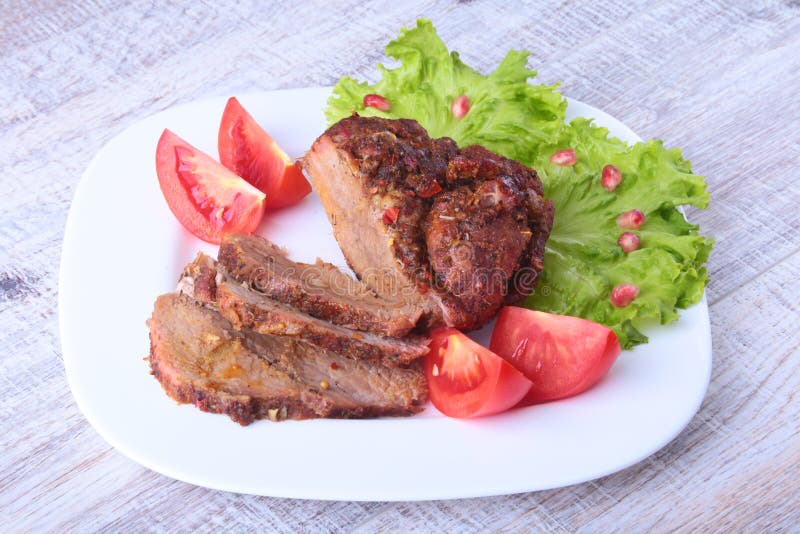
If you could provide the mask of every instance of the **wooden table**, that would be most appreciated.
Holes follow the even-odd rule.
[[[326,530],[546,531],[793,530],[800,525],[800,310],[800,170],[800,5],[796,2],[599,2],[592,6],[548,1],[522,7],[489,2],[298,3],[188,2],[183,6],[107,0],[68,3],[41,0],[4,5],[0,22],[0,344],[0,531],[33,530]],[[115,451],[88,425],[73,401],[63,371],[57,325],[57,274],[64,223],[73,192],[90,159],[107,141],[137,120],[170,106],[208,96],[225,96],[254,90],[329,85],[345,74],[372,79],[385,44],[419,15],[432,18],[446,42],[471,64],[487,72],[511,47],[530,49],[543,82],[562,81],[562,92],[611,113],[646,138],[660,138],[680,148],[708,180],[713,200],[709,210],[689,214],[718,242],[710,261],[711,282],[708,289],[714,343],[714,370],[709,392],[697,416],[677,439],[647,460],[600,480],[557,490],[493,498],[417,503],[362,503],[286,500],[223,493],[181,483],[146,470]]]

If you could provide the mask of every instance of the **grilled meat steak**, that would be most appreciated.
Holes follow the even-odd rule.
[[[340,418],[414,414],[426,399],[426,384],[419,366],[408,369],[392,368],[346,358],[293,337],[265,335],[237,330],[214,309],[184,295],[168,294],[158,298],[148,325],[150,329],[151,351],[148,359],[153,373],[169,396],[180,402],[194,404],[202,410],[226,414],[241,424],[248,424],[256,419],[267,418],[274,420],[323,417]]]
[[[238,329],[251,329],[259,333],[298,337],[321,348],[341,354],[353,359],[373,360],[389,366],[406,365],[427,353],[427,339],[421,336],[412,336],[405,338],[388,338],[371,333],[352,330],[306,314],[290,306],[271,299],[223,276],[217,287],[217,302],[221,314],[234,324]]]
[[[367,286],[332,265],[319,260],[314,264],[297,263],[290,260],[282,249],[262,237],[243,234],[231,234],[224,238],[219,250],[218,261],[232,279],[240,283],[246,283],[254,290],[273,300],[289,305],[304,313],[351,329],[367,331],[390,337],[402,337],[414,328],[422,311],[405,305],[398,299],[389,300],[377,297]]]
[[[339,244],[351,268],[366,285],[388,300],[399,298],[423,313],[422,322],[428,327],[444,324],[466,330],[477,328],[492,318],[502,305],[516,302],[532,291],[543,266],[544,246],[552,225],[553,203],[544,200],[541,182],[534,170],[475,145],[461,149],[449,138],[432,139],[416,121],[353,116],[339,121],[315,141],[302,165],[321,198]]]
[[[407,366],[427,352],[427,338],[417,335],[410,335],[403,338],[386,337],[367,332],[357,331],[311,316],[290,305],[271,298],[253,289],[248,284],[234,281],[221,264],[201,253],[193,262],[186,267],[178,286],[180,291],[202,302],[213,306],[238,329],[250,329],[259,333],[298,337],[324,350],[335,352],[351,359],[376,361],[389,366]]]

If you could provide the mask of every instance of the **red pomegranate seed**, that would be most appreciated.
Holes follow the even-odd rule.
[[[611,291],[610,296],[610,300],[613,306],[618,307],[625,307],[632,303],[639,294],[639,287],[629,282],[623,282],[616,285]]]
[[[635,234],[630,232],[626,232],[621,234],[618,240],[618,245],[622,248],[624,252],[629,253],[639,249],[640,245],[640,241],[639,237]]]
[[[623,179],[621,173],[617,167],[611,164],[604,166],[602,172],[601,183],[603,187],[609,191],[614,191]]]
[[[645,223],[645,216],[643,212],[637,209],[633,209],[620,215],[617,219],[617,224],[621,229],[634,230],[639,228]]]
[[[380,95],[376,94],[366,94],[363,98],[363,103],[364,107],[373,107],[377,109],[382,111],[387,112],[391,109],[391,105],[389,101],[384,97]]]
[[[577,160],[577,155],[575,149],[564,149],[556,152],[550,157],[550,161],[555,164],[561,166],[571,166],[576,164]]]
[[[442,189],[437,181],[433,181],[433,182],[430,186],[419,192],[418,191],[418,196],[422,198],[429,198],[437,194],[442,191]]]
[[[469,98],[465,95],[460,95],[454,99],[451,105],[451,111],[454,117],[459,120],[465,116],[469,112],[470,108],[470,103]]]
[[[397,221],[399,213],[399,208],[395,207],[390,207],[385,210],[382,218],[382,222],[387,225],[395,223]]]

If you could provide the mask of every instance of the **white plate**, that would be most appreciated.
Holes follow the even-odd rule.
[[[369,420],[320,420],[274,423],[263,421],[242,428],[223,415],[206,414],[190,405],[178,405],[166,396],[143,360],[149,349],[145,323],[157,295],[172,291],[181,268],[201,249],[214,255],[216,249],[197,240],[179,226],[164,202],[155,176],[154,157],[158,137],[166,126],[208,153],[216,155],[217,127],[226,99],[218,98],[175,107],[139,122],[108,143],[96,156],[80,181],[67,221],[59,283],[60,327],[66,373],[77,403],[95,429],[123,454],[159,473],[198,485],[242,493],[301,498],[355,500],[422,500],[496,495],[559,487],[600,477],[638,462],[670,442],[695,414],[706,391],[711,369],[710,329],[705,301],[682,313],[680,322],[648,331],[651,342],[621,356],[605,379],[587,393],[570,399],[476,420],[449,420],[430,407],[416,417]],[[301,155],[325,128],[322,109],[330,89],[318,88],[250,94],[239,100],[293,157]],[[269,216],[258,231],[287,248],[294,259],[308,262],[320,257],[343,266],[344,261],[316,195],[312,194],[297,206]],[[632,131],[608,115],[579,102],[570,101],[570,114],[593,117],[617,136],[630,142],[639,140]]]

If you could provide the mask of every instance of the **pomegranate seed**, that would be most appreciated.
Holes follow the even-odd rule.
[[[634,230],[639,228],[645,223],[645,216],[643,212],[637,209],[633,209],[620,215],[617,219],[617,224],[621,229]]]
[[[550,161],[555,164],[561,166],[571,166],[576,164],[577,160],[577,155],[575,149],[564,149],[556,152],[550,157]]]
[[[395,207],[390,207],[385,210],[382,218],[382,222],[387,225],[395,223],[397,221],[399,213],[399,208]]]
[[[603,187],[609,191],[614,191],[623,179],[621,173],[617,167],[611,164],[604,166],[602,172],[601,183]]]
[[[422,198],[429,198],[437,194],[442,191],[442,189],[436,180],[431,185],[426,188],[418,193],[418,196]]]
[[[635,234],[630,232],[626,232],[621,234],[618,240],[618,245],[622,248],[624,252],[629,253],[639,249],[640,245],[640,241],[639,237]]]
[[[465,95],[460,95],[454,99],[451,105],[451,111],[454,117],[459,120],[463,118],[470,110],[470,103],[469,98]]]
[[[639,294],[639,287],[629,282],[623,282],[616,285],[611,291],[610,296],[610,300],[613,306],[618,307],[625,307],[632,303]]]
[[[331,369],[334,370],[338,370],[339,368],[338,364],[336,362],[332,362],[330,366]]]
[[[387,112],[391,109],[391,105],[389,101],[384,97],[380,95],[376,94],[366,94],[363,98],[363,103],[364,107],[373,107],[377,109],[382,111]]]

